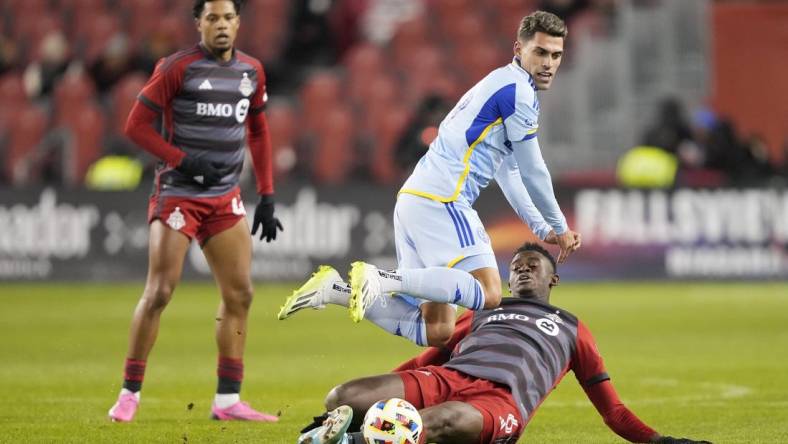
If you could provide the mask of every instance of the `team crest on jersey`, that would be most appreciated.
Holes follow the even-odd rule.
[[[246,215],[246,211],[242,200],[238,198],[234,197],[231,202],[231,210],[234,215],[241,216]]]
[[[168,217],[166,222],[171,228],[175,230],[179,230],[186,225],[185,218],[181,212],[179,207],[176,207],[174,211]]]
[[[247,73],[243,73],[243,78],[240,83],[239,90],[245,97],[249,96],[254,92],[254,88],[252,82],[249,78]]]
[[[510,434],[518,427],[519,423],[513,414],[509,413],[506,419],[500,416],[499,415],[500,430],[507,434]]]

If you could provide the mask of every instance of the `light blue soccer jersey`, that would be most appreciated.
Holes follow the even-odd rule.
[[[440,125],[438,135],[400,191],[442,202],[463,201],[471,206],[483,188],[487,187],[502,167],[522,174],[522,181],[529,184],[528,190],[538,192],[529,197],[524,185],[512,192],[512,187],[503,190],[515,210],[542,239],[552,227],[558,235],[568,228],[554,197],[551,183],[536,140],[538,125],[539,104],[533,79],[515,59],[512,63],[494,70],[465,94]],[[526,176],[532,167],[537,168],[534,180]],[[526,151],[527,146],[530,155],[515,154],[515,149]],[[510,195],[524,193],[523,199],[512,199]],[[535,215],[540,220],[525,220],[525,215]],[[518,204],[530,205],[532,209],[518,208]],[[533,202],[537,204],[539,212],[533,211]],[[517,162],[512,162],[511,155]]]

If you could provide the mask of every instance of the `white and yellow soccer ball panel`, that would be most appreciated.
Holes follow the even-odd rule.
[[[423,429],[422,420],[416,408],[405,400],[397,398],[378,401],[371,406],[366,413],[362,430],[365,440],[367,444],[418,444]]]

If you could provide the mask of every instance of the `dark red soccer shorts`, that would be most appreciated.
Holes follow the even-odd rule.
[[[158,219],[170,228],[183,233],[191,239],[195,237],[202,246],[211,237],[234,226],[240,219],[245,218],[246,214],[240,194],[240,189],[236,188],[221,196],[198,198],[186,196],[170,196],[164,197],[155,195],[150,197],[148,213],[148,224]]]
[[[483,379],[476,378],[455,370],[438,366],[428,366],[413,370],[408,370],[396,373],[402,378],[405,389],[405,399],[419,409],[433,406],[449,401],[458,401],[468,403],[480,412],[483,418],[483,428],[479,438],[479,444],[502,443],[515,443],[522,432],[524,425],[520,413],[508,387]]]

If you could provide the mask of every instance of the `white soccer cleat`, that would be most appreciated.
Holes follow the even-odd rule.
[[[344,441],[345,436],[353,417],[353,412],[351,407],[344,405],[335,409],[328,413],[327,418],[320,427],[311,430],[298,437],[297,444],[338,444]]]
[[[325,307],[326,296],[326,292],[331,291],[335,291],[333,286],[343,283],[343,279],[333,267],[321,265],[308,281],[295,291],[285,302],[281,308],[278,315],[278,320],[283,320],[289,317],[296,312],[306,308],[321,309]]]
[[[351,264],[350,276],[351,296],[349,302],[349,308],[351,317],[354,322],[360,322],[364,317],[366,311],[378,298],[382,296],[382,291],[379,273],[376,266],[360,261]]]

